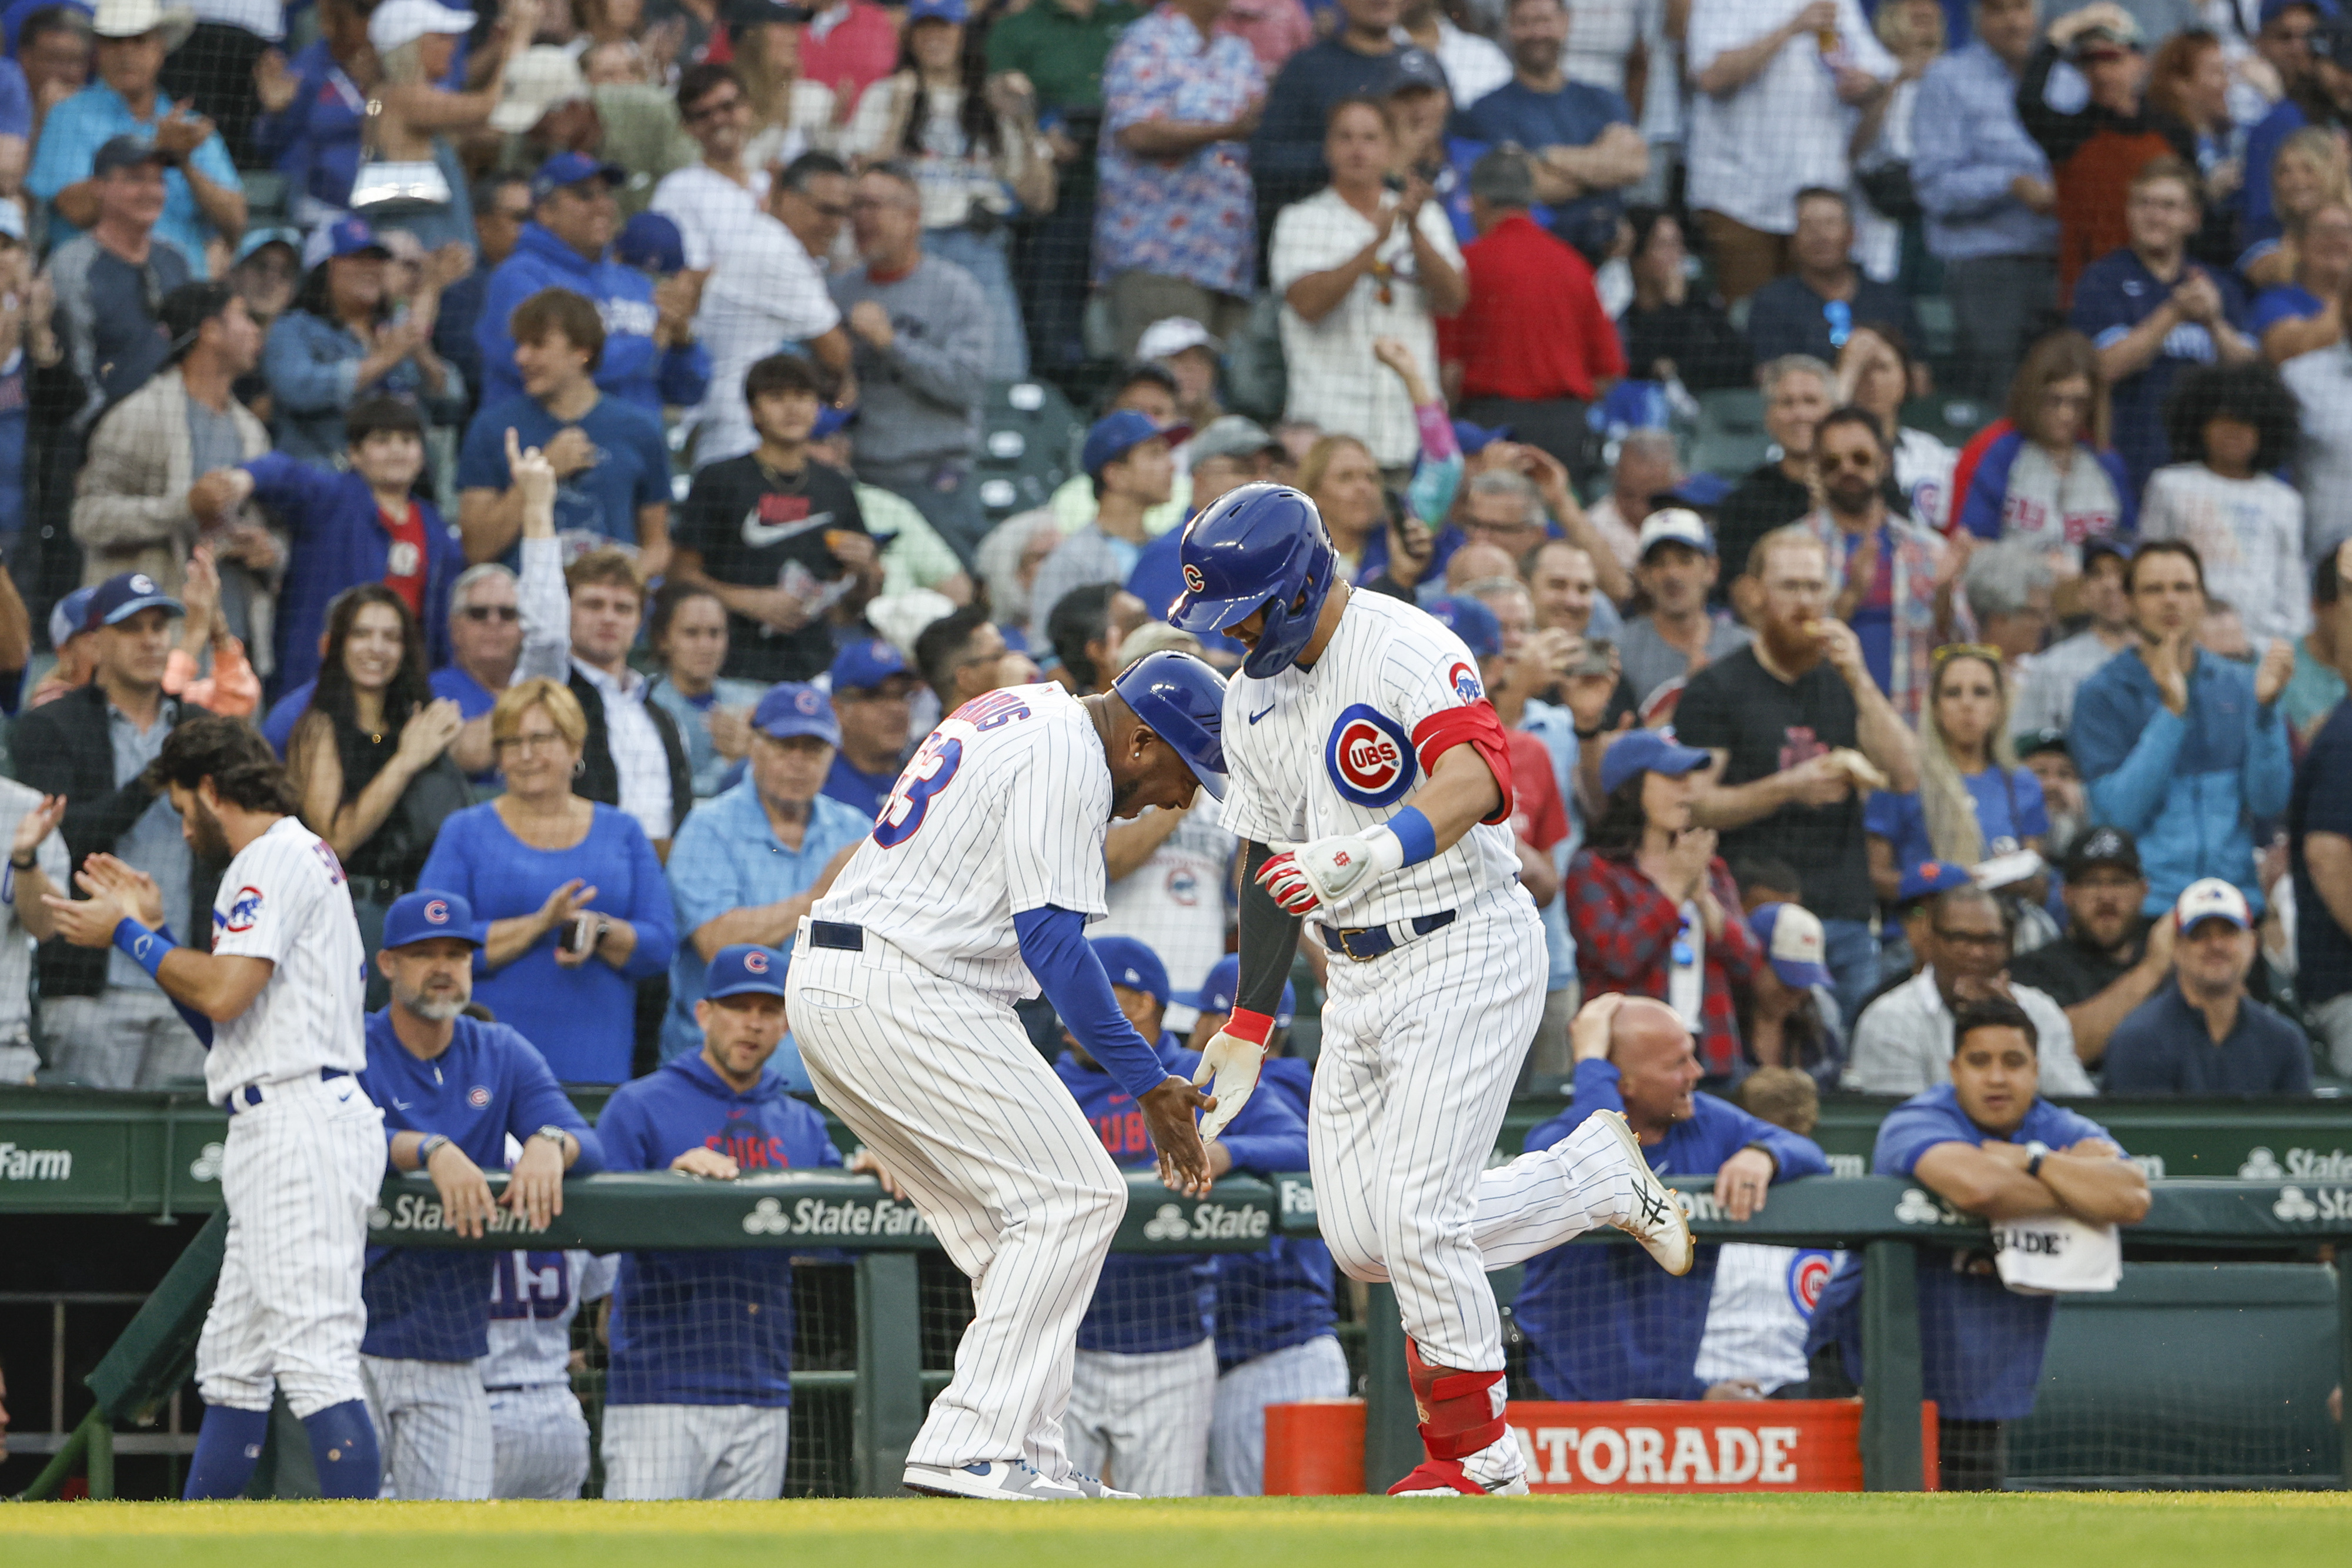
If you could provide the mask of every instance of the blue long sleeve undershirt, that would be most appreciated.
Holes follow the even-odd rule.
[[[1085,938],[1085,918],[1078,913],[1052,904],[1014,915],[1014,923],[1023,958],[1074,1039],[1138,1101],[1170,1076],[1157,1054],[1119,1009],[1102,964]]]

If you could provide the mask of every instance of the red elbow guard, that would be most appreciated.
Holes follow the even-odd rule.
[[[1433,713],[1414,727],[1412,738],[1424,776],[1433,772],[1439,757],[1458,745],[1470,745],[1487,765],[1498,786],[1501,800],[1496,810],[1481,820],[1488,825],[1508,821],[1513,807],[1513,779],[1507,734],[1491,703],[1482,698],[1461,707],[1445,709]]]

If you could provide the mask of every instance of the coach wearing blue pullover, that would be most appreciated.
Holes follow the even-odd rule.
[[[613,189],[627,179],[624,170],[578,152],[561,152],[547,160],[532,178],[533,221],[524,227],[513,253],[491,273],[475,334],[482,362],[481,406],[521,393],[509,321],[515,306],[546,287],[562,287],[594,303],[605,329],[605,343],[594,377],[602,391],[659,416],[665,404],[688,407],[701,402],[710,377],[709,354],[691,338],[691,314],[666,308],[646,275],[611,258],[611,246],[619,220]]]
[[[440,1195],[441,1226],[469,1237],[518,1223],[541,1229],[562,1208],[562,1181],[567,1170],[587,1175],[602,1166],[598,1139],[564,1094],[540,1052],[514,1029],[466,1017],[477,940],[467,900],[454,894],[420,890],[396,900],[387,911],[378,963],[391,985],[391,1003],[366,1019],[367,1064],[360,1082],[383,1113],[391,1165],[399,1171],[426,1170]],[[392,1495],[403,1499],[483,1500],[490,1496],[493,1476],[492,1423],[477,1362],[486,1352],[493,1252],[371,1247],[362,1285],[367,1321],[361,1362]],[[509,1137],[521,1144],[502,1203],[512,1217],[498,1214],[482,1171],[505,1166]]]
[[[1141,1496],[1197,1496],[1204,1490],[1208,1438],[1217,1373],[1214,1309],[1218,1259],[1215,1255],[1114,1254],[1108,1258],[1078,1333],[1074,1386],[1062,1427],[1074,1467]],[[1121,1012],[1157,1050],[1168,1073],[1190,1079],[1201,1058],[1163,1030],[1171,990],[1164,964],[1142,941],[1119,936],[1089,942],[1108,977]],[[1123,1168],[1151,1167],[1158,1160],[1142,1112],[1119,1081],[1066,1034],[1068,1044],[1055,1069],[1115,1162]],[[1255,1094],[1222,1135],[1207,1145],[1213,1175],[1240,1168],[1260,1176],[1307,1169],[1306,1125],[1285,1095]]]
[[[1767,1123],[1715,1096],[1695,1092],[1701,1071],[1690,1032],[1672,1008],[1649,998],[1602,997],[1580,1010],[1570,1030],[1575,1061],[1572,1109],[1528,1134],[1528,1149],[1556,1145],[1598,1110],[1621,1110],[1661,1176],[1715,1175],[1717,1199],[1732,1218],[1743,1220],[1763,1207],[1768,1185],[1829,1171],[1826,1157],[1813,1141]],[[1720,1249],[1701,1245],[1689,1274],[1677,1278],[1661,1272],[1639,1249],[1613,1246],[1566,1246],[1532,1259],[1512,1312],[1530,1342],[1529,1371],[1547,1398],[1575,1401],[1742,1396],[1748,1392],[1736,1385],[1711,1389],[1694,1375]]]
[[[790,1253],[777,1248],[733,1251],[646,1251],[623,1254],[614,1291],[603,1448],[606,1498],[632,1500],[667,1499],[774,1499],[782,1495],[790,1422],[793,1321]],[[785,1094],[782,1080],[766,1065],[784,1033],[785,954],[747,944],[723,947],[711,958],[696,1013],[702,1048],[616,1090],[598,1120],[607,1161],[614,1170],[677,1170],[694,1176],[730,1181],[744,1173],[841,1166],[820,1112]]]
[[[2166,538],[2143,544],[2126,567],[2124,584],[2138,634],[2136,642],[2082,682],[2074,700],[2068,747],[2084,783],[2093,824],[2123,827],[2136,839],[2147,884],[2141,913],[2152,918],[2167,914],[2191,882],[2217,876],[2239,887],[2258,916],[2264,907],[2253,852],[2253,822],[2285,811],[2294,779],[2287,728],[2276,704],[2294,668],[2293,646],[2274,642],[2256,670],[2201,651],[2197,641],[2207,601],[2201,559],[2189,543]]]

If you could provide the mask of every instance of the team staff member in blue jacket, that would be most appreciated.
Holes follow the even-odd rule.
[[[1695,1091],[1702,1073],[1690,1032],[1672,1009],[1650,998],[1609,995],[1587,1004],[1571,1025],[1573,1108],[1528,1134],[1530,1150],[1556,1144],[1598,1110],[1622,1111],[1659,1176],[1715,1175],[1717,1199],[1731,1218],[1743,1220],[1763,1208],[1768,1185],[1829,1171],[1826,1158],[1815,1142],[1753,1116],[1725,1100]],[[1559,1248],[1531,1260],[1513,1315],[1530,1340],[1529,1371],[1547,1398],[1580,1401],[1654,1398],[1753,1397],[1744,1385],[1711,1389],[1694,1375],[1720,1249],[1701,1245],[1693,1269],[1681,1278],[1664,1274],[1636,1249],[1613,1246]]]
[[[2287,727],[2276,704],[2294,671],[2294,647],[2273,641],[2255,670],[2200,651],[2197,641],[2207,601],[2200,557],[2185,540],[2147,541],[2126,565],[2124,584],[2138,634],[2137,642],[2082,682],[2074,706],[2068,747],[2084,780],[2094,824],[2120,827],[2134,834],[2147,883],[2141,913],[2152,918],[2167,914],[2191,882],[2215,876],[2239,886],[2257,916],[2265,907],[2253,857],[2252,823],[2284,812],[2294,780]]]
[[[611,1356],[603,1439],[605,1497],[613,1499],[774,1499],[782,1495],[789,1434],[793,1323],[790,1255],[782,1249],[624,1253],[609,1326]],[[614,1170],[677,1170],[691,1176],[730,1181],[744,1172],[841,1166],[820,1112],[786,1095],[782,1080],[767,1066],[784,1031],[784,954],[745,943],[714,955],[696,1012],[703,1046],[616,1090],[598,1121],[608,1164]]]
[[[598,1138],[569,1101],[539,1051],[514,1029],[467,1017],[476,946],[472,908],[461,895],[419,890],[395,901],[387,912],[378,964],[392,986],[390,1004],[365,1020],[367,1063],[360,1083],[383,1113],[391,1165],[399,1171],[426,1170],[439,1193],[444,1225],[464,1236],[482,1235],[495,1207],[482,1170],[505,1167],[508,1137],[521,1143],[502,1204],[535,1229],[561,1212],[562,1176],[602,1168]],[[482,1500],[491,1496],[494,1428],[477,1361],[487,1353],[491,1276],[499,1255],[485,1251],[377,1247],[369,1249],[362,1285],[368,1322],[361,1362],[391,1493],[401,1499]]]
[[[691,406],[701,402],[711,373],[708,351],[692,339],[691,287],[676,278],[657,288],[646,275],[612,259],[611,247],[619,219],[613,189],[626,180],[625,170],[568,151],[546,160],[532,179],[533,221],[524,227],[514,251],[491,275],[475,336],[482,359],[482,406],[522,392],[508,319],[517,305],[547,287],[579,292],[595,305],[606,332],[604,351],[594,377],[601,390],[659,416],[664,405]]]
[[[1964,1005],[1955,1016],[1951,1081],[1905,1101],[1881,1123],[1873,1155],[1872,1174],[1906,1176],[1929,1188],[1955,1208],[1992,1220],[2064,1213],[2092,1225],[2137,1224],[2149,1207],[2147,1179],[2101,1125],[2039,1097],[2039,1037],[2031,1017],[2007,998],[1990,997]],[[1997,1277],[1988,1250],[1921,1247],[1916,1262],[1923,1394],[1937,1403],[1942,1490],[2000,1490],[2004,1466],[2002,1424],[2032,1412],[2055,1306],[2053,1295],[2012,1293]],[[1834,1343],[1842,1346],[1847,1375],[1859,1383],[1863,1374],[1858,1322],[1863,1262],[1852,1255],[1824,1290],[1808,1340],[1808,1353]]]
[[[1276,1236],[1262,1252],[1224,1254],[1218,1257],[1215,1331],[1219,1373],[1209,1437],[1208,1489],[1211,1495],[1257,1496],[1263,1491],[1265,1406],[1313,1399],[1346,1398],[1350,1390],[1349,1370],[1335,1332],[1335,1266],[1327,1244],[1314,1238]],[[1283,1053],[1296,1012],[1295,988],[1285,984],[1259,1080],[1305,1120],[1311,1086],[1312,1063]],[[1199,1017],[1192,1040],[1203,1045],[1223,1028],[1238,991],[1239,956],[1228,955],[1211,968],[1197,997]]]
[[[1141,1497],[1202,1495],[1218,1366],[1213,1337],[1217,1255],[1113,1254],[1107,1259],[1087,1312],[1079,1325],[1073,1391],[1063,1426],[1073,1465]],[[1156,1049],[1169,1073],[1190,1079],[1201,1058],[1163,1029],[1171,991],[1165,965],[1144,943],[1131,936],[1090,940],[1122,1013]],[[1055,1069],[1115,1162],[1123,1168],[1150,1167],[1159,1161],[1142,1111],[1118,1079],[1067,1035]],[[1254,1095],[1233,1123],[1207,1146],[1213,1175],[1241,1168],[1260,1176],[1307,1169],[1306,1123],[1286,1094]]]

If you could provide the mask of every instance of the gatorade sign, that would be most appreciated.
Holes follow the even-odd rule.
[[[1860,1491],[1864,1481],[1860,1448],[1861,1406],[1854,1399],[1817,1401],[1582,1403],[1513,1402],[1505,1414],[1527,1459],[1529,1489],[1538,1493],[1651,1492]],[[1923,1417],[1927,1487],[1936,1485],[1935,1424],[1931,1404]]]

